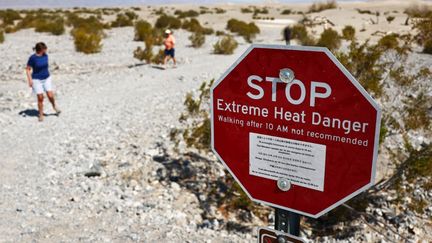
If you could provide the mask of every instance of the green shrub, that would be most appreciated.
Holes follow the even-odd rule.
[[[145,60],[147,64],[151,63],[154,57],[153,50],[153,43],[151,38],[147,38],[145,42],[145,49],[143,49],[140,47],[137,48],[134,52],[134,58],[135,58],[141,61]]]
[[[238,43],[237,42],[233,37],[228,35],[229,36],[225,36],[218,40],[218,42],[214,44],[213,49],[214,47],[214,51],[212,51],[216,54],[222,54],[226,55],[229,54],[233,54],[234,50],[238,47]]]
[[[236,33],[243,37],[247,42],[252,42],[252,38],[253,40],[257,34],[260,33],[260,29],[253,22],[247,23],[246,22],[235,19],[231,19],[227,22],[227,26],[226,28],[230,31],[234,33]]]
[[[355,28],[353,26],[349,25],[348,25],[344,27],[342,31],[342,35],[344,39],[349,40],[353,40],[355,37]]]
[[[86,53],[84,54],[89,54],[96,53],[100,52],[102,47],[101,40],[102,42],[102,36],[100,33],[96,32],[90,31],[84,28],[75,28],[72,33],[74,40],[75,47],[76,51]]]
[[[35,27],[35,31],[38,32],[48,32],[54,35],[60,35],[64,34],[65,31],[64,22],[63,18],[56,18],[52,19],[46,18],[48,19],[42,19],[38,22],[36,23]]]
[[[149,22],[142,20],[135,22],[135,35],[134,40],[137,41],[142,41],[146,40],[146,38],[153,35],[153,29],[152,25]]]
[[[321,12],[321,11],[329,9],[333,9],[337,8],[337,5],[336,0],[328,0],[325,2],[316,2],[312,4],[309,8],[308,12],[311,13]]]
[[[292,14],[292,10],[290,9],[285,9],[280,13],[283,15],[288,15]]]
[[[205,35],[200,32],[196,32],[189,36],[189,40],[191,41],[191,46],[195,48],[198,48],[202,46],[205,42]]]
[[[185,20],[182,24],[182,28],[191,32],[199,32],[206,35],[213,34],[214,30],[210,28],[206,28],[202,26],[198,20],[194,18],[189,19],[191,20]]]
[[[1,28],[0,31],[0,43],[3,43],[5,40],[5,35],[3,30]]]
[[[178,18],[195,17],[199,16],[199,12],[198,12],[194,10],[190,10],[184,11],[180,10],[176,10],[174,13]]]
[[[155,26],[156,28],[163,29],[178,29],[180,28],[182,24],[180,20],[177,18],[173,16],[165,15],[161,15],[156,21]]]
[[[334,30],[330,28],[325,30],[321,33],[320,39],[319,37],[317,44],[317,46],[327,47],[328,49],[332,51],[337,49],[339,48],[341,43],[341,39],[338,33]]]
[[[306,45],[310,46],[315,45],[315,41],[313,37],[309,35],[309,34],[306,28],[303,24],[297,24],[292,27],[291,36],[292,39],[297,39],[301,45]]]

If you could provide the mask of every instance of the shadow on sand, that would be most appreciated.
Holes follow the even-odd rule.
[[[39,114],[38,110],[34,109],[28,109],[21,111],[17,114],[23,117],[38,117],[39,115]],[[51,114],[44,113],[44,116],[57,116],[56,113],[49,113]]]

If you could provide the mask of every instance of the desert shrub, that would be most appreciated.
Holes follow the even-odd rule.
[[[424,42],[423,49],[423,53],[430,54],[432,54],[432,40],[428,40]]]
[[[85,53],[86,54],[91,54],[100,52],[102,47],[101,40],[102,42],[102,35],[98,32],[89,31],[88,29],[82,28],[75,28],[72,33],[74,40],[75,47],[76,51]]]
[[[406,129],[411,129],[415,130],[420,128],[429,129],[432,120],[428,113],[429,113],[429,108],[431,104],[431,97],[426,94],[422,92],[413,98],[406,98],[404,102],[406,106],[405,111],[408,114],[404,117],[404,121]]]
[[[385,72],[388,67],[388,63],[380,61],[383,54],[383,50],[375,45],[370,45],[367,41],[361,44],[354,41],[348,46],[348,51],[345,53],[338,53],[337,56],[339,61],[347,68],[366,90],[378,96],[378,97],[382,95],[382,85],[381,81]]]
[[[64,23],[64,19],[60,17],[55,17],[57,18],[48,18],[40,19],[35,25],[35,31],[38,32],[48,32],[54,35],[62,35],[65,31]]]
[[[145,41],[147,37],[152,36],[154,31],[152,26],[149,22],[142,20],[135,22],[135,35],[134,40],[137,41]]]
[[[70,14],[69,16],[68,14],[67,24],[73,27],[72,32],[73,33],[75,28],[76,29],[84,29],[86,32],[98,34],[103,36],[103,30],[108,27],[107,26],[94,16],[92,16],[85,18],[79,17],[78,15],[74,14]]]
[[[223,36],[227,34],[223,31],[218,30],[215,32],[216,36]]]
[[[111,27],[120,27],[133,26],[133,19],[131,19],[128,15],[124,14],[118,14],[115,20],[111,23]]]
[[[210,28],[206,28],[201,25],[199,21],[195,18],[191,18],[190,20],[184,20],[182,24],[182,28],[191,32],[199,32],[206,35],[213,34],[214,30]]]
[[[15,10],[9,9],[5,9],[7,10],[0,10],[0,18],[5,26],[8,25],[14,25],[14,22],[21,19],[21,16],[19,12]]]
[[[254,12],[253,9],[249,8],[241,8],[241,13],[253,13]]]
[[[182,24],[180,20],[177,18],[173,16],[165,15],[166,14],[162,15],[156,20],[155,27],[161,29],[168,29],[166,28],[173,29],[178,29],[180,28]]]
[[[141,61],[146,61],[146,63],[151,63],[154,57],[153,50],[153,42],[152,38],[147,38],[145,42],[145,49],[140,48],[142,47],[137,47],[133,54],[134,54],[134,58],[135,58]]]
[[[387,16],[386,19],[389,24],[396,18],[393,16]]]
[[[292,39],[297,39],[301,45],[315,45],[315,41],[313,37],[309,35],[309,34],[305,26],[301,24],[297,24],[292,27],[291,36]]]
[[[280,13],[283,15],[288,15],[292,14],[292,10],[290,9],[285,9]]]
[[[5,34],[3,30],[1,28],[0,31],[0,43],[3,43],[5,40]]]
[[[371,11],[369,10],[364,10],[356,8],[356,11],[360,14],[368,14],[373,15],[376,14]]]
[[[200,32],[195,32],[194,34],[193,32],[191,36],[189,36],[189,40],[191,41],[191,46],[195,48],[198,48],[202,46],[205,42],[205,35]]]
[[[254,12],[253,10],[254,15],[263,14],[268,14],[269,12],[267,8],[265,7],[262,8],[254,7]]]
[[[330,28],[325,30],[321,33],[321,34],[319,39],[318,40],[316,45],[319,46],[326,47],[330,50],[332,51],[338,49],[340,46],[341,42],[341,38],[337,32],[337,31],[334,30]]]
[[[199,16],[199,12],[198,12],[194,10],[190,10],[184,11],[180,10],[176,10],[174,13],[178,18],[195,17]]]
[[[127,11],[124,13],[130,20],[134,20],[138,19],[138,16],[135,12],[131,11]]]
[[[155,54],[152,59],[152,63],[158,64],[162,64],[165,56],[164,51],[163,49],[159,49],[157,53],[156,52],[156,56]]]
[[[218,14],[222,14],[226,13],[226,10],[221,8],[214,8],[215,13]]]
[[[414,38],[419,45],[423,46],[423,52],[426,53],[432,54],[431,48],[432,44],[432,13],[430,17],[423,18],[416,21],[413,26],[414,29],[418,31]]]
[[[247,42],[252,42],[252,38],[253,40],[257,34],[260,33],[260,29],[253,22],[247,23],[246,22],[235,19],[231,19],[227,22],[227,26],[226,28],[230,31],[234,33],[236,33],[243,37]]]
[[[309,13],[313,13],[320,12],[324,10],[337,8],[337,5],[336,0],[328,0],[325,2],[316,2],[311,5],[308,10]]]
[[[342,37],[347,40],[353,40],[355,37],[355,28],[353,26],[349,25],[348,25],[344,27],[342,31]]]
[[[432,7],[429,6],[424,4],[420,5],[421,4],[412,4],[406,9],[405,9],[404,13],[406,13],[409,17],[416,18],[428,18],[432,17]]]
[[[213,52],[216,54],[222,54],[226,55],[229,54],[233,54],[234,50],[238,47],[238,43],[237,42],[232,36],[228,35],[223,37],[216,42],[213,47],[214,48]]]

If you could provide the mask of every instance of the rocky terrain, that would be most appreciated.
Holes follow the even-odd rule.
[[[4,60],[0,63],[0,213],[0,242],[191,242],[256,242],[256,227],[272,224],[274,216],[269,209],[262,207],[270,213],[266,220],[244,210],[225,214],[211,200],[210,184],[227,177],[227,172],[211,153],[201,154],[183,147],[180,152],[175,150],[169,135],[171,129],[179,126],[178,118],[184,109],[183,103],[186,93],[197,89],[202,82],[217,78],[235,61],[248,46],[242,38],[237,38],[240,44],[233,55],[212,55],[212,45],[219,39],[214,35],[208,36],[204,46],[198,49],[190,48],[187,31],[176,30],[178,67],[165,70],[153,65],[145,65],[133,58],[133,50],[143,43],[134,41],[133,27],[108,29],[101,53],[90,55],[76,53],[70,34],[58,36],[36,33],[32,30],[22,30],[8,35],[0,48]],[[357,218],[348,227],[346,222],[332,224],[338,237],[315,231],[324,224],[308,219],[303,222],[302,236],[312,242],[427,242],[431,241],[432,190],[405,181],[401,186],[412,194],[402,196],[398,206],[394,202],[400,192],[381,183],[371,194],[364,214],[346,209]],[[55,117],[49,103],[45,101],[47,117],[43,123],[37,122],[36,100],[25,82],[24,68],[32,47],[36,41],[44,41],[48,45],[53,79],[60,108],[63,112],[60,117]],[[382,145],[378,163],[378,181],[389,178],[395,171],[394,154],[390,151],[401,151],[397,161],[407,160],[406,141],[425,156],[431,156],[431,131],[426,129],[412,130],[405,134],[392,129]],[[384,88],[390,97],[377,99],[384,107],[390,109],[401,106],[400,93],[407,92],[414,97],[422,89],[428,97],[432,96],[431,82],[420,81],[407,89],[388,83]],[[261,21],[259,25],[262,30],[256,42],[282,44],[280,37],[280,26]],[[411,65],[414,73],[419,67],[432,67],[432,56],[418,53],[417,49],[408,57],[407,66]],[[427,203],[425,213],[418,213],[410,206],[413,200],[421,200]],[[228,17],[222,17],[224,21],[213,26],[224,26]],[[395,110],[394,118],[400,116],[401,111]],[[217,21],[214,16],[207,19],[211,23]],[[325,12],[331,17],[334,10]]]

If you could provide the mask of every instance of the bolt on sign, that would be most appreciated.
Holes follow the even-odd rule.
[[[214,152],[252,200],[272,206],[315,218],[322,215],[370,187],[374,182],[380,127],[381,111],[379,106],[355,79],[326,48],[315,47],[258,45],[252,45],[226,72],[213,86],[211,92],[212,148]]]
[[[258,243],[305,243],[305,241],[299,237],[297,237],[287,233],[268,228],[259,228],[258,231]]]

